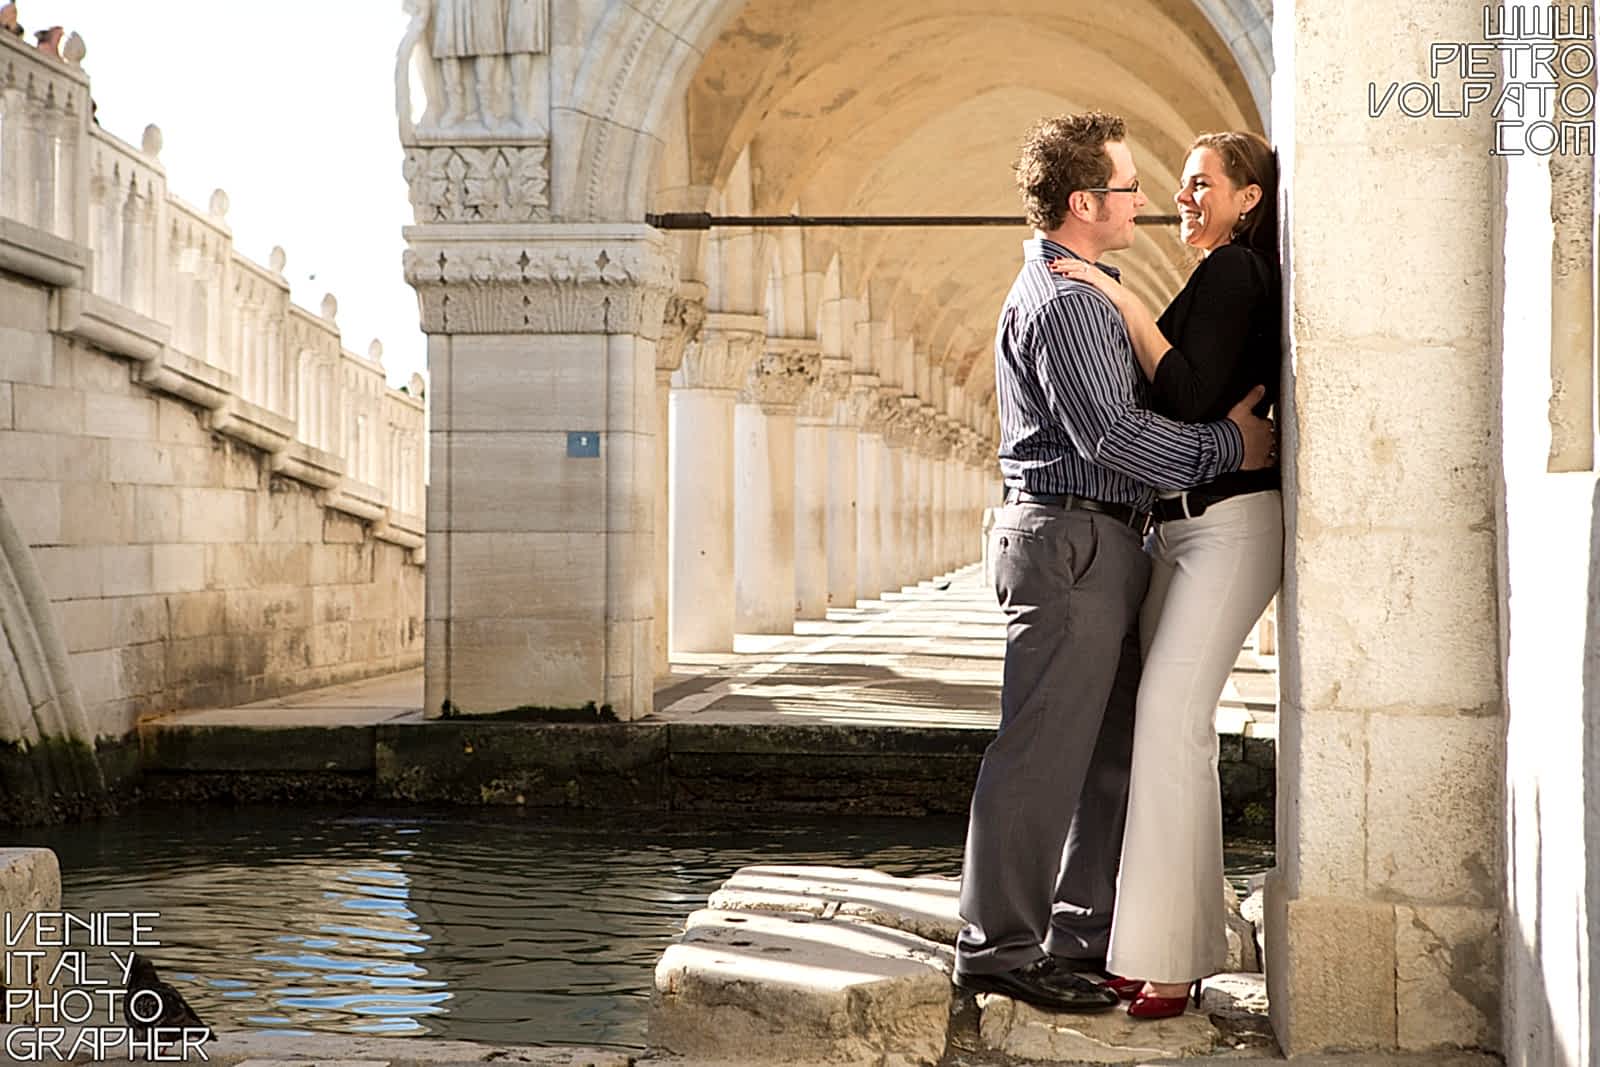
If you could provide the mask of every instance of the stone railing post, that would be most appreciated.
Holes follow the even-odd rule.
[[[427,222],[407,229],[406,278],[416,289],[429,342],[432,475],[427,509],[426,706],[429,714],[491,712],[523,706],[579,708],[593,703],[625,720],[650,712],[655,671],[652,651],[655,382],[655,346],[676,275],[665,238],[647,227],[627,224],[551,224],[503,222]],[[418,203],[419,218],[434,214],[435,204]]]

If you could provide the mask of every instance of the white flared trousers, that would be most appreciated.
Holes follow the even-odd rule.
[[[1129,800],[1107,966],[1117,974],[1165,983],[1185,982],[1221,971],[1226,961],[1221,812],[1215,708],[1245,638],[1281,584],[1283,538],[1281,493],[1275,490],[1232,497],[1212,505],[1198,518],[1164,523],[1154,537],[1152,574],[1140,621],[1144,663],[1137,700]]]

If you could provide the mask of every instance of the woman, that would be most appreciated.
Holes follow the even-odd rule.
[[[1279,471],[1273,466],[1263,470],[1230,473],[1184,494],[1165,494],[1157,509],[1162,523],[1151,539],[1152,576],[1140,619],[1145,661],[1138,695],[1128,812],[1108,959],[1110,971],[1147,980],[1117,983],[1132,999],[1130,1016],[1161,1019],[1183,1013],[1190,986],[1223,968],[1226,952],[1220,807],[1214,710],[1242,643],[1280,584],[1283,535]],[[1233,132],[1201,136],[1190,149],[1178,194],[1181,239],[1204,255],[1183,289],[1157,320],[1137,297],[1096,268],[1068,256],[1053,264],[1057,271],[1100,288],[1122,312],[1156,412],[1182,421],[1217,420],[1258,382],[1267,388],[1264,407],[1276,400],[1280,358],[1281,287],[1276,254],[1276,162],[1269,144],[1253,133]]]

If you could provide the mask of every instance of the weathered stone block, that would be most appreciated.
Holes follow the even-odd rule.
[[[299,585],[322,584],[316,578],[315,553],[330,547],[300,544],[211,544],[203,546],[207,563],[207,587],[220,588],[274,585]]]
[[[185,450],[152,442],[122,442],[108,453],[108,476],[112,482],[167,486],[181,483],[178,468],[185,458]],[[172,497],[170,506],[175,514],[178,506],[176,497]]]
[[[537,516],[537,529],[552,532],[593,532],[605,528],[605,515],[619,518],[606,495],[624,492],[634,530],[649,530],[653,521],[653,504],[642,482],[634,486],[605,482],[602,476],[612,468],[604,453],[610,448],[631,456],[641,445],[636,436],[613,431],[601,441],[602,459],[568,458],[566,432],[519,432],[486,434],[445,434],[452,473],[451,508],[431,520],[436,530],[445,522],[454,531],[502,532],[529,531],[529,516]],[[529,469],[561,473],[529,478]],[[613,532],[630,527],[611,524]]]
[[[937,1063],[945,1049],[950,1003],[951,948],[903,932],[859,922],[753,912],[729,913],[707,910],[691,914],[681,939],[666,950],[656,967],[649,1031],[651,1047],[696,1060],[746,1063],[773,1062],[907,1065]]]
[[[558,619],[503,617],[481,619],[458,616],[452,622],[450,674],[446,694],[459,710],[468,713],[494,713],[523,705],[574,708],[601,701],[605,651],[591,629]]]
[[[230,589],[225,594],[225,626],[232,633],[251,633],[268,630],[297,629],[310,625],[312,616],[312,589],[290,586],[272,586],[258,589]]]
[[[14,428],[12,413],[13,384],[8,381],[0,381],[0,429],[10,430]]]
[[[370,772],[373,767],[373,726],[347,726],[280,727],[164,724],[158,729],[141,729],[141,748],[146,771],[251,772],[332,771],[348,773]]]
[[[6,986],[17,989],[31,989],[42,997],[50,988],[47,980],[59,956],[60,948],[41,946],[24,920],[33,913],[56,911],[62,907],[59,863],[54,853],[47,849],[25,848],[0,848],[0,916],[6,917],[8,926],[21,926],[26,932],[15,945],[7,944],[7,950],[15,966]],[[9,1021],[15,1025],[33,1022],[50,1023],[50,1018],[35,1019],[32,1012],[19,1009],[13,1014],[8,1011]],[[43,951],[42,959],[26,959],[18,953]]]
[[[250,541],[254,526],[255,494],[227,489],[187,488],[179,491],[181,541],[193,543],[222,544],[238,544]]]
[[[980,1035],[983,1047],[1022,1060],[1058,1063],[1146,1063],[1153,1059],[1203,1056],[1213,1051],[1220,1035],[1206,1016],[1192,1010],[1179,1017],[1155,1021],[1135,1020],[1119,1009],[1092,1015],[1065,1015],[1044,1011],[1006,997],[985,994],[978,997],[981,1012]]]
[[[55,611],[61,635],[69,653],[109,648],[120,643],[114,639],[113,614],[105,609],[104,603],[96,599],[68,601],[55,604]]]
[[[82,391],[114,395],[132,395],[136,388],[132,379],[132,364],[125,360],[108,354],[97,349],[69,342],[58,342],[56,349],[56,367],[58,382]]]
[[[608,383],[598,369],[608,341],[614,346],[631,343],[631,339],[575,335],[485,335],[454,338],[450,426],[457,431],[559,431],[597,429],[606,424]]]
[[[357,518],[324,508],[321,540],[328,544],[362,544],[368,539],[367,525]]]
[[[84,545],[93,544],[124,545],[135,540],[136,514],[135,486],[85,482],[63,484],[59,489],[61,512],[61,536],[65,543]]]
[[[66,479],[73,469],[73,460],[81,459],[93,465],[97,445],[99,449],[97,470],[103,480],[105,470],[104,441],[29,432],[16,431],[7,433],[6,447],[0,450],[0,479],[33,481],[40,480],[60,481]]]
[[[53,482],[9,480],[0,482],[0,499],[5,500],[6,508],[23,541],[31,545],[61,544],[62,540],[61,486]]]
[[[70,655],[73,678],[82,701],[87,706],[119,699],[124,696],[119,683],[118,649],[100,649]]]
[[[1364,871],[1367,842],[1366,790],[1368,747],[1366,717],[1355,713],[1319,710],[1298,713],[1296,729],[1284,733],[1279,743],[1289,749],[1299,773],[1285,778],[1285,787],[1293,791],[1288,799],[1295,817],[1292,827],[1283,828],[1294,835],[1290,853],[1295,857],[1302,891],[1309,895],[1332,897],[1359,897],[1365,895]]]
[[[113,643],[118,646],[138,645],[166,639],[169,627],[169,616],[166,597],[162,595],[120,597],[110,601],[108,614],[112,622]]]
[[[311,627],[309,633],[311,663],[313,667],[327,666],[345,662],[350,658],[351,644],[351,623],[330,623]]]
[[[311,591],[312,601],[312,622],[317,623],[348,622],[354,617],[353,612],[354,598],[353,587],[346,585],[315,586]]]
[[[158,424],[156,400],[148,394],[123,396],[90,393],[85,395],[84,408],[85,431],[90,435],[143,441],[156,436]]]
[[[1295,551],[1297,609],[1292,613],[1300,652],[1299,671],[1284,674],[1284,699],[1304,707],[1377,711],[1394,707],[1468,709],[1499,704],[1498,637],[1493,613],[1482,610],[1497,597],[1492,530],[1431,530],[1314,531],[1302,525]]]
[[[1491,526],[1495,468],[1491,461],[1493,383],[1481,352],[1436,347],[1413,355],[1431,368],[1426,432],[1417,433],[1415,404],[1407,405],[1406,374],[1416,363],[1396,360],[1392,347],[1312,341],[1301,344],[1303,358],[1321,373],[1303,376],[1297,387],[1300,479],[1296,508],[1302,528],[1349,527],[1363,530],[1406,524],[1402,516],[1427,515],[1427,528]],[[1385,472],[1380,479],[1370,475],[1376,468]],[[1364,485],[1360,493],[1349,491],[1354,484]],[[1448,327],[1453,331],[1459,326],[1453,317]]]
[[[524,617],[533,616],[574,621],[597,620],[605,609],[605,541],[587,532],[501,532],[491,533],[455,532],[450,540],[448,586],[455,599],[454,610],[485,618],[500,616]]]
[[[112,597],[147,595],[155,592],[152,545],[107,545],[102,549],[103,591],[105,596]]]
[[[1266,968],[1273,1025],[1284,1053],[1291,1056],[1329,1050],[1391,1050],[1396,1047],[1395,922],[1393,905],[1322,897],[1288,900],[1281,872],[1273,871],[1266,882],[1267,950]]]
[[[797,913],[817,916],[835,914],[874,925],[909,932],[940,944],[953,944],[962,924],[958,911],[959,879],[939,877],[901,878],[870,869],[815,866],[761,865],[740,868],[708,900],[710,909],[728,912],[756,911]]]
[[[1445,1047],[1499,1048],[1501,980],[1498,912],[1490,908],[1420,907],[1396,907],[1396,936],[1398,1036],[1401,1049],[1415,1050]]]
[[[206,591],[168,597],[168,608],[171,621],[171,637],[180,640],[223,634],[225,627],[226,594],[221,591]]]
[[[204,590],[207,586],[207,550],[206,546],[175,544],[151,545],[152,571],[152,583],[154,591],[162,593],[183,593]]]
[[[495,720],[471,721],[434,721],[423,724],[382,724],[376,729],[378,792],[383,796],[399,799],[572,808],[667,808],[666,772],[667,728],[661,725],[544,723]]]
[[[82,392],[66,388],[37,386],[18,383],[12,387],[14,423],[16,430],[56,434],[79,434],[84,432],[85,397]]]
[[[57,601],[101,597],[103,588],[102,549],[98,546],[37,547],[33,554],[46,590],[52,600]]]
[[[1406,904],[1464,904],[1491,908],[1499,899],[1500,790],[1494,785],[1501,772],[1502,720],[1497,716],[1392,715],[1374,714],[1370,720],[1370,774],[1367,789],[1367,881],[1371,894]]]
[[[159,401],[158,418],[158,439],[165,443],[194,446],[211,446],[212,434],[202,423],[200,414],[197,410],[175,400],[163,398]]]
[[[160,692],[166,687],[164,642],[153,641],[148,643],[127,645],[116,649],[116,672],[119,694],[125,697],[137,697]]]
[[[0,328],[0,378],[13,383],[49,386],[54,384],[54,362],[50,335],[42,326],[38,330],[6,326]],[[10,311],[8,306],[7,317],[11,322]]]

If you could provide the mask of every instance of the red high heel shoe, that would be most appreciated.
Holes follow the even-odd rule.
[[[1142,991],[1137,994],[1127,1008],[1127,1012],[1131,1017],[1149,1020],[1172,1018],[1183,1014],[1192,995],[1194,1005],[1198,1008],[1201,1003],[1201,980],[1197,979],[1193,983],[1187,995],[1172,997],[1155,996]]]

